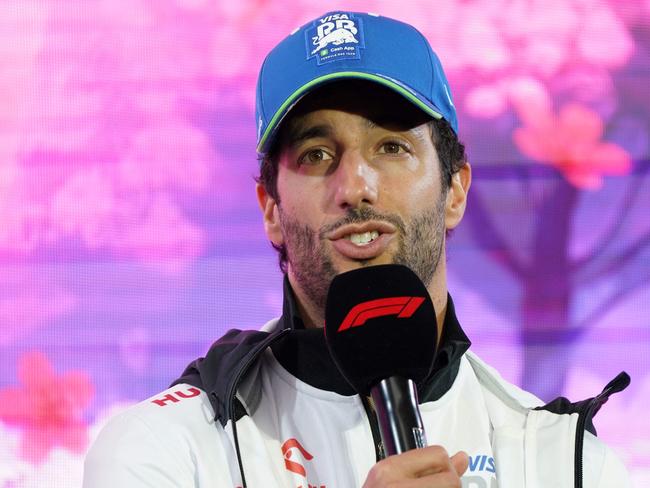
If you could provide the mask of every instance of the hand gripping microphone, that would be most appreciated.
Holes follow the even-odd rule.
[[[437,341],[437,328],[434,308],[426,288],[413,271],[402,265],[380,265],[358,269],[336,276],[330,286],[327,299],[325,329],[326,342],[334,361],[345,378],[360,395],[373,397],[385,451],[389,456],[426,445],[424,430],[418,407],[416,384],[420,384],[432,371]]]

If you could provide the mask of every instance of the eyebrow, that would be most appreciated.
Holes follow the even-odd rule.
[[[288,147],[295,147],[307,140],[314,138],[325,138],[332,137],[334,133],[333,128],[328,124],[321,124],[294,131],[287,136]],[[364,124],[367,130],[372,130],[378,128],[379,124],[370,119],[365,119]],[[413,129],[410,129],[402,132],[413,132]]]
[[[373,129],[377,128],[377,124],[370,119],[365,119],[365,123],[366,129],[372,130]]]
[[[407,121],[403,121],[399,119],[387,119],[389,118],[375,121],[371,119],[365,119],[364,124],[367,130],[372,130],[377,128],[381,128],[392,132],[409,133],[413,134],[419,137],[416,130],[418,126],[409,125]]]
[[[316,125],[300,130],[294,132],[288,136],[288,143],[290,147],[294,147],[305,141],[313,138],[326,137],[331,137],[333,133],[332,127],[328,125]]]

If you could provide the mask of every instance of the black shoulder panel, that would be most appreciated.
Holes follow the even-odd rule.
[[[543,406],[535,408],[535,410],[544,410],[558,414],[568,414],[577,413],[584,416],[584,425],[587,430],[596,436],[596,430],[593,423],[593,417],[607,401],[612,394],[622,391],[630,384],[630,377],[626,372],[622,372],[607,384],[600,394],[595,397],[578,402],[573,403],[564,397],[559,397]]]
[[[201,389],[207,393],[215,414],[215,419],[221,421],[224,426],[230,418],[235,420],[242,415],[242,405],[234,401],[235,390],[241,378],[252,363],[258,358],[260,354],[282,331],[270,334],[268,332],[232,329],[213,344],[204,358],[198,358],[188,365],[181,377],[175,380],[171,386],[181,383],[186,383]]]

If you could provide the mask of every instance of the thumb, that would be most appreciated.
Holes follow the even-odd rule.
[[[450,460],[458,476],[462,476],[468,468],[469,462],[469,457],[464,451],[460,451],[450,458]]]

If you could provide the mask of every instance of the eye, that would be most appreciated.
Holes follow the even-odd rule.
[[[409,148],[404,144],[400,142],[394,141],[389,141],[381,144],[380,149],[380,153],[385,154],[391,154],[395,155],[402,154],[408,152]]]
[[[306,151],[298,160],[298,165],[316,165],[328,160],[334,159],[325,149],[317,148]]]

